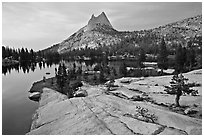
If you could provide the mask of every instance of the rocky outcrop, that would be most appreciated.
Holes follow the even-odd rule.
[[[109,26],[107,27],[113,28],[110,22],[104,12],[102,12],[99,16],[95,17],[94,14],[93,14],[91,18],[88,22],[87,29],[88,31],[92,30],[97,27],[101,25],[101,26],[104,25]]]
[[[87,25],[86,25],[80,29],[75,33],[68,38],[66,39],[62,42],[58,44],[57,48],[57,52],[62,53],[75,49],[81,49],[90,48],[92,49],[100,47],[102,45],[109,45],[117,43],[119,43],[121,40],[119,36],[115,35],[115,34],[119,32],[115,30],[112,26],[110,22],[104,12],[102,12],[99,16],[95,17],[93,14],[90,20],[89,20]]]
[[[172,95],[168,95],[162,92],[163,88],[159,87],[166,83],[164,83],[164,79],[170,79],[170,76],[165,77],[136,78],[131,79],[131,83],[120,83],[120,78],[114,83],[119,85],[115,90],[107,91],[105,86],[101,85],[97,86],[92,86],[85,84],[79,89],[87,92],[89,96],[67,99],[66,96],[53,90],[48,88],[44,88],[39,105],[39,107],[34,115],[31,130],[28,134],[31,135],[63,134],[72,135],[80,135],[93,134],[97,135],[101,134],[106,135],[130,135],[134,134],[139,135],[184,135],[189,134],[193,135],[198,134],[202,134],[202,120],[200,119],[190,117],[187,115],[180,114],[170,110],[166,107],[153,102],[152,101],[158,102],[163,100],[163,103],[167,103],[166,98],[170,97],[169,101],[174,101],[174,98],[171,98]],[[181,100],[182,103],[191,103],[195,101],[202,106],[202,102],[195,96],[192,96],[191,100]],[[143,101],[131,100],[133,96],[150,97],[150,100],[147,99]],[[193,72],[195,73],[189,73],[185,76],[193,77],[202,71]],[[161,96],[160,100],[154,96]],[[156,82],[159,85],[154,86]]]

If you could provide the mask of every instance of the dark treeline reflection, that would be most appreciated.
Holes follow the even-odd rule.
[[[42,61],[38,62],[21,62],[21,63],[8,66],[2,66],[2,74],[6,75],[11,73],[11,70],[14,70],[18,72],[19,74],[19,72],[28,73],[32,71],[33,73],[36,69],[37,68],[41,69],[45,68],[49,68],[53,65],[59,64],[59,61]],[[91,66],[97,62],[93,61],[86,61],[84,62],[87,66]],[[77,63],[81,64],[83,62],[81,61],[77,61]],[[67,61],[70,62],[74,62],[72,61]]]
[[[24,73],[29,73],[30,71],[34,72],[38,66],[41,69],[47,67],[49,68],[50,67],[54,64],[58,64],[58,62],[54,62],[48,61],[46,62],[42,61],[40,62],[22,62],[19,64],[12,65],[8,66],[2,66],[2,72],[4,75],[12,73],[11,72],[11,70],[16,70],[14,71],[20,72],[20,71]]]
[[[136,61],[117,61],[99,60],[77,60],[79,61],[71,60],[64,60],[52,61],[48,60],[50,61],[31,62],[22,62],[18,64],[9,66],[2,66],[2,73],[5,75],[11,73],[11,70],[14,70],[18,72],[18,73],[21,72],[25,73],[34,72],[38,67],[40,70],[44,68],[49,68],[53,65],[57,65],[58,63],[62,61],[65,62],[67,68],[72,68],[74,64],[75,65],[78,67],[82,67],[82,71],[84,72],[89,71],[99,71],[98,68],[99,67],[103,64],[107,64],[105,65],[112,69],[115,69],[116,73],[116,74],[118,78],[124,75],[123,73],[122,75],[122,69],[125,69],[125,76],[135,77],[148,76],[155,76],[160,74],[158,73],[157,73],[156,69],[148,70],[145,69],[140,67],[138,62]]]

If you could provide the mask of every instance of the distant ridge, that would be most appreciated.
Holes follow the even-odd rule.
[[[180,43],[185,44],[188,40],[192,39],[196,36],[202,37],[202,15],[199,15],[181,20],[154,28],[146,30],[135,31],[129,32],[131,31],[118,31],[114,29],[106,15],[105,12],[103,12],[95,18],[94,13],[88,22],[88,24],[83,27],[73,34],[66,39],[59,43],[43,50],[43,51],[48,52],[57,52],[61,54],[74,50],[81,49],[96,49],[100,47],[109,47],[113,45],[119,45],[122,43],[123,47],[131,44],[135,46],[142,46],[141,42],[145,40],[146,43],[149,36],[149,46],[158,44],[161,37],[164,37],[169,46],[175,43]]]

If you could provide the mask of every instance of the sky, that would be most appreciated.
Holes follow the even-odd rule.
[[[112,25],[116,30],[123,31],[130,31],[146,29],[153,28],[166,24],[190,17],[202,14],[202,2],[189,3],[191,2],[173,2],[175,3],[166,2],[160,3],[156,2],[152,3],[148,2],[143,3],[135,2],[129,2],[125,3],[120,2],[92,3],[88,2],[82,3],[83,2],[78,3],[64,2],[57,3],[49,2],[14,2],[2,2],[2,45],[17,48],[25,47],[29,49],[33,49],[36,51],[44,49],[53,45],[61,42],[67,38],[78,30],[86,25],[92,14],[97,16],[104,11]]]

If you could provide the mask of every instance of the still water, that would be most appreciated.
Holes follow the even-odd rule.
[[[33,82],[40,80],[45,76],[48,78],[54,76],[54,68],[58,66],[54,65],[53,65],[49,67],[41,67],[41,69],[37,66],[36,65],[35,71],[29,71],[29,73],[24,73],[22,69],[19,70],[19,72],[13,69],[8,73],[6,75],[2,74],[2,134],[5,135],[10,135],[14,134],[16,135],[25,134],[30,131],[30,127],[32,120],[32,116],[37,108],[38,108],[38,103],[30,100],[28,99],[29,92],[28,92],[31,87]],[[45,72],[50,72],[50,75],[46,75]]]
[[[42,80],[43,76],[46,76],[46,78],[53,77],[54,75],[54,71],[58,66],[59,65],[55,65],[47,64],[47,65],[39,63],[39,64],[32,65],[26,66],[20,68],[20,66],[16,66],[12,68],[2,68],[3,72],[2,77],[2,130],[3,135],[10,135],[14,134],[17,135],[21,134],[25,134],[29,132],[32,120],[32,116],[35,112],[35,111],[38,107],[38,103],[32,101],[28,99],[29,92],[28,92],[34,82],[37,81]],[[94,62],[87,61],[85,62],[75,62],[76,66],[81,65],[83,70],[93,70],[94,66],[98,63]],[[123,62],[119,61],[113,61],[115,62],[110,62],[108,63],[110,67],[114,67],[119,76],[119,68]],[[130,67],[137,67],[138,63],[134,61],[125,61],[126,65]],[[65,65],[68,67],[73,66],[74,62],[66,61],[65,60]],[[141,74],[137,72],[133,72],[133,76],[141,76]],[[50,72],[50,75],[46,75],[46,72]]]

